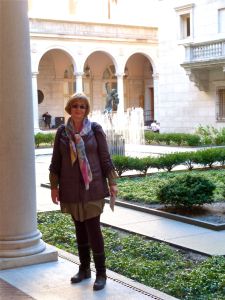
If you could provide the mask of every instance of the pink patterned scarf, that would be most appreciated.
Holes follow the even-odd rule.
[[[78,157],[78,159],[79,165],[85,185],[85,189],[88,190],[89,188],[89,184],[92,180],[92,174],[88,160],[86,156],[84,141],[83,142],[82,136],[87,135],[88,133],[91,129],[91,123],[86,117],[84,120],[82,129],[80,133],[76,133],[73,124],[71,117],[70,117],[66,125],[65,130],[70,142],[70,153],[72,166],[74,164]]]

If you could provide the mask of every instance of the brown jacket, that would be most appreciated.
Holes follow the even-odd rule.
[[[85,146],[86,153],[92,173],[93,178],[90,183],[89,190],[85,190],[85,186],[83,180],[78,161],[77,159],[72,167],[70,156],[69,143],[69,139],[66,134],[64,125],[60,126],[57,131],[54,144],[52,159],[49,169],[50,171],[58,176],[59,180],[59,193],[60,201],[66,203],[72,203],[92,201],[103,199],[105,197],[109,196],[109,192],[106,177],[114,168],[108,149],[106,138],[101,126],[94,122],[92,125],[92,129],[86,136],[82,136]]]

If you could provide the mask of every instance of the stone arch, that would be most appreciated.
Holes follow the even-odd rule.
[[[125,107],[142,107],[144,112],[144,120],[146,125],[148,125],[152,122],[155,117],[155,113],[154,108],[155,108],[154,91],[154,75],[156,71],[156,65],[153,59],[149,55],[142,51],[135,52],[129,53],[126,58],[126,63],[124,68],[125,78],[125,91],[126,89],[125,98]]]
[[[39,54],[39,59],[37,80],[37,84],[38,90],[42,91],[44,95],[45,99],[38,107],[39,123],[40,129],[45,129],[42,117],[44,113],[48,112],[52,116],[51,123],[51,127],[56,128],[62,123],[64,122],[66,115],[64,108],[69,97],[75,90],[75,77],[74,73],[77,65],[74,65],[74,60],[71,54],[67,52],[64,48],[60,47],[51,47]]]
[[[72,63],[74,66],[74,70],[76,73],[77,69],[77,64],[74,58],[74,54],[68,49],[64,47],[59,45],[54,45],[56,46],[50,46],[47,48],[43,49],[37,53],[36,57],[35,58],[35,62],[33,66],[35,70],[38,70],[38,67],[43,56],[48,52],[52,50],[58,50],[63,52],[67,56],[71,59]]]
[[[153,74],[157,74],[158,72],[158,60],[156,56],[152,53],[150,54],[145,51],[141,50],[137,50],[135,51],[134,51],[127,53],[125,57],[124,58],[125,64],[126,64],[129,58],[135,54],[139,54],[145,56],[151,64],[152,65],[153,73]]]
[[[118,64],[116,59],[114,55],[105,49],[101,48],[97,48],[90,51],[83,56],[83,70],[84,74],[83,79],[83,88],[85,93],[89,97],[91,105],[91,110],[98,111],[104,111],[107,96],[107,92],[106,85],[107,79],[103,75],[106,69],[110,66],[114,66],[115,70],[115,75],[116,73],[116,69],[118,69]],[[116,75],[113,80],[114,82],[114,88],[116,88],[117,80]],[[109,83],[112,85],[112,80],[107,80],[111,82]]]
[[[111,50],[107,48],[100,47],[96,47],[96,48],[91,49],[91,51],[90,51],[83,56],[83,65],[84,65],[88,58],[89,57],[95,53],[98,52],[104,53],[106,55],[111,59],[115,67],[116,71],[118,70],[118,63],[116,57],[116,55],[113,55]]]

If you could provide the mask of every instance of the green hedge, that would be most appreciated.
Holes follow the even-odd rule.
[[[201,150],[190,152],[178,152],[169,154],[165,154],[161,156],[157,157],[153,157],[149,156],[144,158],[134,158],[127,156],[113,156],[112,159],[119,176],[121,176],[125,171],[129,171],[134,170],[144,174],[146,174],[149,168],[156,168],[160,170],[172,171],[176,166],[181,165],[186,166],[188,170],[192,170],[195,166],[202,167],[207,167],[211,168],[216,165],[225,166],[225,148],[211,148],[209,149]]]
[[[173,133],[156,133],[149,131],[145,131],[145,140],[147,144],[150,144],[171,145],[171,144],[179,146],[197,146],[201,145],[200,136],[196,134]]]
[[[41,144],[42,145],[47,145],[52,146],[54,142],[55,137],[55,133],[47,133],[37,132],[39,133],[35,134],[34,138],[35,142],[35,147],[39,148]]]
[[[194,134],[184,133],[155,133],[151,131],[145,131],[145,140],[147,144],[171,145],[184,146],[196,146],[221,145],[225,145],[225,127],[220,129],[217,129],[212,126],[208,125],[209,126],[201,126],[201,125],[196,129]]]

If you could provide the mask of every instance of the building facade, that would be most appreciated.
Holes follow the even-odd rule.
[[[157,5],[155,0],[148,1],[144,0],[131,4],[125,15],[121,13],[128,2],[124,0],[116,1],[106,1],[102,0],[94,1],[86,0],[78,1],[54,1],[61,13],[57,15],[57,10],[50,10],[53,1],[42,1],[30,0],[29,5],[32,73],[33,77],[33,98],[35,131],[43,128],[42,116],[47,110],[52,116],[52,127],[58,127],[58,120],[64,120],[68,117],[64,110],[65,104],[69,96],[73,93],[82,91],[86,93],[90,100],[91,110],[103,112],[106,104],[107,93],[115,88],[119,96],[119,103],[118,110],[125,111],[129,108],[142,107],[144,111],[144,116],[146,121],[154,119],[157,112],[157,99],[158,61],[157,57],[158,45],[158,30],[155,19]],[[145,7],[152,8],[147,15]],[[91,10],[86,8],[94,4]],[[49,10],[43,8],[49,5]],[[149,22],[149,15],[152,15]]]
[[[225,0],[198,0],[194,1],[180,0],[159,0],[160,21],[159,26],[159,67],[158,118],[163,132],[194,132],[199,125],[210,125],[216,128],[224,127],[225,117]]]
[[[120,101],[118,109],[122,111],[135,107],[142,107],[144,112],[144,118],[146,122],[155,119],[160,123],[161,132],[194,132],[199,125],[210,125],[216,128],[224,127],[225,112],[225,0],[142,0],[138,1],[118,0],[55,0],[53,9],[53,0],[29,0],[29,6],[33,92],[34,119],[35,129],[43,128],[42,116],[47,110],[52,116],[52,125],[57,127],[59,120],[63,120],[68,117],[64,111],[65,102],[74,91],[84,91],[89,97],[92,111],[103,111],[106,103],[107,91],[116,88],[118,92]]]

